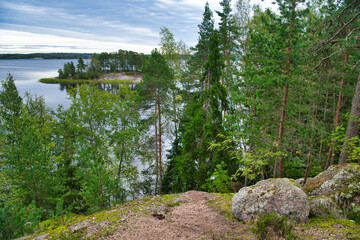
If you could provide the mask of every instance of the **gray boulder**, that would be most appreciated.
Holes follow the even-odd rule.
[[[323,216],[324,212],[320,211],[319,208],[325,210],[328,214],[338,218],[346,218],[350,212],[351,214],[360,215],[360,204],[358,199],[360,198],[360,166],[357,164],[345,164],[341,165],[336,165],[331,167],[327,170],[308,180],[303,189],[309,197],[312,206],[317,209],[312,210],[312,214],[319,217]],[[334,211],[328,211],[328,208],[332,208]],[[324,205],[321,208],[320,205]]]
[[[270,179],[261,181],[254,185],[240,189],[238,193],[235,194],[232,200],[232,213],[237,219],[245,221],[255,220],[260,213],[266,214],[274,211],[281,216],[285,216],[297,222],[303,222],[307,221],[310,209],[309,203],[306,195],[302,189],[296,184],[294,180],[290,180],[285,178],[280,179]]]
[[[309,198],[310,210],[310,216],[322,217],[324,218],[329,216],[330,215],[335,217],[336,218],[344,218],[342,211],[333,199],[323,195],[317,195],[319,196],[311,197]]]

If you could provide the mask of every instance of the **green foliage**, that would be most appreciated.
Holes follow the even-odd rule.
[[[210,192],[226,193],[230,192],[230,177],[226,169],[226,164],[223,162],[219,163],[221,164],[217,164],[213,174],[210,178],[206,179],[206,183],[202,186],[202,188]]]
[[[29,205],[25,205],[23,201],[22,192],[20,189],[15,189],[12,185],[7,176],[2,172],[0,174],[0,200],[1,198],[0,207],[0,239],[12,239],[18,237],[20,237],[25,234],[31,234],[40,222],[41,218],[42,209],[35,206],[35,202],[33,200]]]
[[[22,104],[22,99],[19,94],[15,85],[14,78],[9,74],[6,79],[1,81],[0,102],[0,118],[5,127],[6,133],[10,135],[15,135],[10,138],[15,138],[17,126],[19,120]],[[11,139],[12,142],[15,139]]]
[[[60,106],[55,117],[52,112],[46,106],[43,98],[30,96],[26,93],[23,104],[17,92],[13,79],[9,76],[7,80],[3,82],[3,88],[0,93],[1,115],[0,155],[1,153],[0,213],[1,229],[5,233],[0,237],[6,239],[21,236],[32,232],[41,219],[45,219],[49,217],[58,217],[64,225],[66,216],[72,212],[81,213],[89,213],[101,210],[125,201],[130,192],[135,199],[139,193],[139,181],[137,168],[133,163],[134,156],[139,155],[143,128],[140,123],[138,111],[134,101],[134,93],[124,86],[114,93],[102,91],[92,85],[78,87],[71,92],[72,104],[66,111]],[[125,185],[131,190],[126,192]]]
[[[277,239],[281,238],[290,239],[296,239],[296,237],[293,232],[293,227],[292,225],[285,216],[280,217],[276,212],[272,212],[268,214],[260,214],[252,230],[259,240],[268,239]]]

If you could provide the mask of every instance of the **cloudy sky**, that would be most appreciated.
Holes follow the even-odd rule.
[[[201,22],[206,0],[0,0],[0,53],[23,53],[46,52],[84,52],[89,53],[106,51],[111,52],[120,49],[149,53],[153,48],[157,47],[160,39],[159,34],[161,27],[167,27],[177,38],[182,40],[189,46],[194,46],[197,41],[198,24]],[[219,0],[208,0],[211,10],[220,10]],[[252,0],[253,3],[259,3],[266,7],[271,5],[272,0]]]

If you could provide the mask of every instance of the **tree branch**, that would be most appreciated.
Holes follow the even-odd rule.
[[[345,24],[344,25],[344,26],[339,29],[327,42],[324,43],[326,44],[334,39],[340,32],[352,22],[360,15],[360,12],[358,12],[350,21]]]
[[[340,18],[340,17],[345,10],[349,8],[354,4],[360,0],[356,0],[350,4],[339,13],[339,15],[335,18]]]
[[[347,36],[347,38],[352,35],[353,32],[360,29],[360,27],[359,27],[352,29],[352,30]]]
[[[323,62],[328,59],[332,57],[334,55],[342,51],[343,51],[343,49],[339,49],[341,50],[337,51],[326,57],[321,60],[314,69],[315,69],[319,68],[322,63]]]
[[[319,49],[327,44],[332,41],[333,41],[334,38],[345,28],[357,18],[360,14],[360,12],[358,12],[355,16],[341,27],[331,38],[324,42],[319,45],[320,46],[313,51],[315,51],[319,50]]]

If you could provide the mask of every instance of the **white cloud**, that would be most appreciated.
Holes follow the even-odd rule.
[[[32,6],[28,4],[16,4],[4,2],[3,6],[16,12],[21,14],[25,14],[24,18],[28,14],[37,16],[37,18],[33,18],[33,21],[38,21],[37,24],[41,25],[40,19],[46,26],[46,23],[51,23],[55,28],[62,29],[85,29],[98,31],[99,30],[103,32],[107,31],[111,35],[117,35],[117,31],[126,31],[130,35],[139,35],[149,37],[158,37],[158,30],[155,31],[150,28],[135,26],[131,24],[117,21],[110,21],[105,18],[106,16],[103,17],[99,16],[95,17],[84,14],[80,14],[78,15],[69,13],[64,9],[59,8],[39,7]]]
[[[181,7],[192,8],[204,9],[206,2],[208,2],[211,9],[214,10],[220,10],[219,0],[182,0],[178,1],[172,0],[157,0],[160,2],[166,5],[174,7]]]
[[[108,41],[100,40],[93,40],[71,37],[64,37],[48,34],[31,33],[22,31],[6,30],[0,29],[0,35],[5,37],[0,39],[0,53],[8,53],[53,52],[101,52],[105,51],[109,52],[118,50],[119,49],[134,50],[145,53],[149,53],[157,45],[141,44],[122,42],[121,39]]]
[[[30,14],[35,15],[42,14],[46,13],[48,9],[41,7],[37,7],[25,4],[17,4],[9,2],[4,2],[0,4],[3,7],[8,9],[13,10],[26,14]]]

